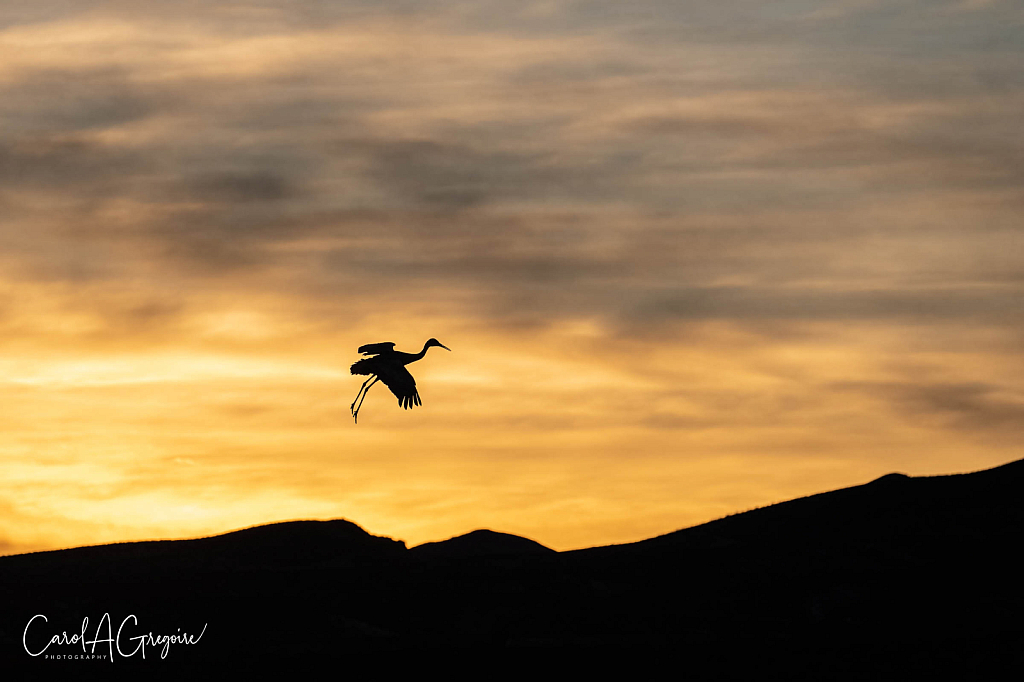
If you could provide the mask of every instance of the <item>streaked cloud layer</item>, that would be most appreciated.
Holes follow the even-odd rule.
[[[215,7],[148,2],[4,3],[0,17],[0,387],[5,406],[0,452],[0,551],[208,533],[287,518],[346,516],[374,531],[418,543],[485,526],[523,534],[560,548],[633,540],[761,504],[859,482],[896,469],[921,474],[974,469],[1020,458],[1024,393],[1020,299],[1024,285],[1024,147],[1018,131],[1024,103],[1024,12],[1018,2],[564,2],[266,2]],[[412,351],[431,335],[455,350],[414,365],[425,407],[402,413],[382,387],[370,393],[358,428],[347,414],[359,382],[346,374],[358,344],[389,339]]]

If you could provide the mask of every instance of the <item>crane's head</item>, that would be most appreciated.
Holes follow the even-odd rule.
[[[451,350],[442,344],[435,338],[431,338],[425,343],[425,348],[430,348],[428,347],[437,346],[443,348],[450,351]]]

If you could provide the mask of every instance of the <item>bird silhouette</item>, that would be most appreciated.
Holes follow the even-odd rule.
[[[352,375],[366,375],[370,377],[364,382],[350,408],[357,424],[358,413],[367,392],[378,381],[382,381],[398,399],[399,405],[405,409],[421,404],[415,380],[405,366],[424,357],[429,348],[435,346],[450,350],[433,337],[425,342],[422,350],[416,354],[408,353],[394,350],[395,343],[387,342],[368,344],[359,347],[357,352],[370,357],[364,357],[353,364],[350,369]]]

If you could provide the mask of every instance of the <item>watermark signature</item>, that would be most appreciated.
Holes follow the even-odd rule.
[[[175,634],[156,634],[149,632],[142,634],[131,634],[138,631],[138,618],[133,614],[126,617],[120,624],[115,635],[109,613],[104,613],[97,624],[93,638],[88,640],[89,618],[84,616],[80,631],[70,634],[65,631],[48,637],[45,645],[39,648],[38,643],[42,641],[40,633],[45,637],[45,629],[48,619],[44,614],[36,614],[28,622],[23,633],[23,645],[26,653],[34,657],[42,656],[46,659],[105,659],[113,661],[115,652],[122,658],[129,658],[139,654],[145,660],[147,645],[151,648],[159,647],[161,660],[166,658],[172,645],[193,645],[199,643],[208,626],[205,622],[198,635],[184,632],[179,627]],[[81,647],[81,653],[68,654],[59,648],[68,646]],[[30,647],[30,629],[35,647]],[[97,644],[101,648],[97,654]]]

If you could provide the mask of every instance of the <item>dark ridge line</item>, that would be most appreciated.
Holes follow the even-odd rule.
[[[900,472],[890,472],[865,483],[819,492],[750,508],[690,526],[686,526],[651,537],[631,542],[618,543],[561,551],[565,554],[595,550],[630,547],[651,542],[691,530],[713,525],[759,511],[830,495],[874,486],[880,482],[908,482],[918,480],[928,480],[949,479],[982,475],[985,476],[1002,469],[1007,469],[1017,466],[1024,468],[1024,458],[985,469],[945,474],[930,474],[913,476]]]
[[[191,537],[149,539],[143,540],[128,540],[115,542],[73,546],[51,549],[31,551],[5,555],[0,555],[0,561],[7,557],[39,555],[97,548],[151,545],[166,543],[175,543],[194,542],[224,537],[244,532],[295,524],[332,523],[343,522],[349,524],[369,537],[376,538],[383,538],[398,542],[405,542],[400,540],[395,540],[391,537],[371,534],[356,523],[348,519],[341,518],[331,519],[294,519],[253,525],[210,535]]]
[[[344,518],[326,519],[295,519],[254,525],[205,536],[167,539],[134,540],[67,547],[61,548],[0,555],[0,561],[8,557],[34,556],[64,552],[68,553],[106,548],[182,543],[194,543],[246,533],[257,533],[286,526],[312,526],[318,524],[342,524],[357,535],[367,538],[379,538],[402,544],[406,551],[410,552],[426,547],[435,547],[485,532],[499,536],[522,540],[554,553],[567,554],[614,548],[625,548],[656,541],[684,532],[715,525],[756,512],[836,494],[882,485],[909,483],[913,481],[932,481],[965,477],[987,477],[1002,470],[1024,467],[1024,458],[985,469],[957,473],[911,476],[901,472],[891,472],[865,483],[810,494],[743,510],[690,526],[683,527],[641,540],[566,550],[555,550],[539,542],[523,536],[482,528],[442,540],[430,541],[411,547],[405,546],[405,542],[386,535],[373,535],[353,521]]]

